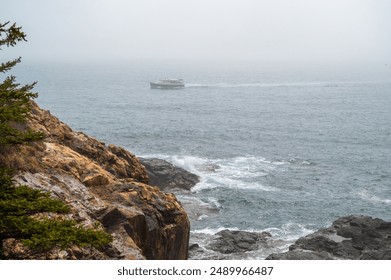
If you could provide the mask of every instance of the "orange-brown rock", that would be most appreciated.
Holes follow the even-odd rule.
[[[94,252],[86,249],[72,248],[66,251],[54,251],[46,255],[35,256],[36,258],[63,259],[186,259],[190,227],[188,218],[183,208],[174,195],[161,192],[157,187],[148,186],[148,177],[144,167],[134,155],[122,148],[112,145],[107,145],[81,132],[76,132],[48,112],[33,104],[33,109],[25,127],[44,132],[45,136],[43,140],[32,144],[10,149],[5,153],[0,154],[0,160],[20,172],[14,177],[17,182],[50,192],[53,196],[61,199],[71,206],[72,212],[69,217],[80,222],[86,227],[94,226],[98,221],[113,237],[113,242],[101,252]],[[14,240],[7,240],[6,247],[10,254],[16,254],[23,258],[27,255],[26,249]]]

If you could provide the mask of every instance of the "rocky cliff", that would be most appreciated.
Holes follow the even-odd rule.
[[[31,128],[45,133],[45,138],[41,141],[12,149],[0,158],[3,162],[19,172],[14,178],[19,183],[50,192],[53,196],[61,199],[71,206],[73,212],[68,217],[81,222],[86,228],[99,224],[113,236],[113,242],[102,251],[91,249],[72,248],[65,251],[56,250],[44,255],[29,255],[29,251],[14,240],[6,240],[5,248],[14,254],[24,258],[71,259],[186,259],[188,255],[188,245],[190,224],[186,213],[174,195],[161,192],[158,188],[148,185],[148,176],[144,167],[134,155],[122,148],[112,145],[107,145],[81,132],[74,131],[68,126],[46,111],[33,104],[33,110],[24,128]]]

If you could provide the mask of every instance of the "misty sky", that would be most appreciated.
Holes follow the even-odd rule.
[[[24,60],[44,60],[53,61],[94,60],[109,61],[142,59],[155,60],[231,60],[285,62],[327,62],[346,63],[359,61],[386,64],[391,62],[391,0],[385,0],[138,0],[0,0],[0,21],[16,21],[28,35],[28,43],[19,44],[15,49],[1,50],[1,57],[6,54],[22,56]]]

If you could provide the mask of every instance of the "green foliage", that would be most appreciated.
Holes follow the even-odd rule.
[[[20,144],[44,138],[42,132],[35,132],[31,130],[23,130],[17,129],[15,124],[24,122],[28,113],[31,109],[31,100],[37,97],[37,93],[32,92],[35,83],[22,86],[16,82],[16,78],[13,76],[7,76],[0,85],[0,145],[9,144]],[[8,46],[13,46],[20,41],[26,41],[26,35],[22,32],[20,27],[18,27],[14,24],[10,26],[8,22],[4,24],[0,24],[0,47],[4,45]],[[21,61],[20,57],[14,60],[1,63],[0,68],[0,73],[4,73],[10,70],[14,66]]]
[[[27,186],[23,185],[16,187],[13,184],[10,174],[4,168],[0,168],[0,217],[13,216],[17,217],[36,214],[42,212],[69,213],[69,207],[62,202],[51,198],[48,193],[44,193],[39,190],[32,189]]]
[[[49,213],[62,214],[69,213],[70,209],[66,204],[59,200],[51,198],[49,194],[38,190],[32,189],[24,185],[16,185],[12,180],[12,171],[6,169],[0,161],[0,259],[5,258],[3,251],[3,240],[7,238],[14,238],[21,241],[32,250],[39,251],[47,251],[54,247],[66,248],[73,245],[84,247],[89,246],[99,248],[111,242],[111,236],[107,233],[96,228],[92,229],[84,229],[74,221],[57,218],[50,218]],[[17,83],[15,76],[8,76],[0,85],[0,148],[0,152],[7,153],[9,145],[23,144],[38,140],[43,138],[43,134],[35,131],[19,129],[26,120],[27,115],[31,110],[31,100],[37,97],[37,93],[32,92],[35,83],[22,86]],[[0,23],[0,46],[14,46],[17,42],[26,41],[26,35],[14,24],[10,26],[8,21],[4,24]],[[5,73],[22,60],[18,58],[0,64],[0,73]]]
[[[72,220],[60,221],[44,220],[46,221],[36,221],[30,225],[30,230],[34,232],[31,237],[22,239],[24,244],[35,250],[47,250],[55,246],[59,246],[61,248],[66,248],[72,245],[77,245],[82,247],[91,246],[98,248],[100,248],[111,242],[111,236],[105,232],[94,229],[84,229],[79,226]]]
[[[45,193],[39,190],[32,189],[24,185],[16,186],[12,180],[9,171],[0,167],[0,241],[9,238],[15,238],[20,240],[27,246],[33,250],[42,252],[50,249],[54,247],[66,248],[73,245],[77,245],[82,247],[89,246],[100,248],[112,241],[111,236],[102,230],[94,229],[84,229],[74,221],[61,219],[53,219],[41,214],[43,213],[69,213],[70,209],[66,204],[59,200],[51,198],[48,193]],[[0,258],[4,258],[0,253]],[[36,217],[37,214],[42,217]]]
[[[7,47],[11,46],[15,46],[17,42],[24,41],[26,41],[26,35],[25,33],[21,31],[21,27],[16,26],[16,23],[14,23],[10,26],[8,26],[10,22],[9,21],[4,23],[0,23],[0,48],[2,45],[6,45]]]

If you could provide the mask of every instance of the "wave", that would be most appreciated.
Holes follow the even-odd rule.
[[[362,191],[358,193],[358,195],[361,199],[372,202],[379,203],[391,204],[391,199],[387,198],[382,198],[373,194],[369,193],[368,190],[362,190]]]
[[[193,196],[193,197],[181,194],[176,194],[177,197],[181,203],[189,217],[190,221],[200,221],[206,219],[212,218],[217,216],[220,214],[221,206],[215,198],[209,198],[205,201]]]
[[[248,232],[259,233],[263,232],[267,232],[271,233],[272,237],[275,239],[281,239],[287,241],[295,241],[299,238],[305,236],[314,232],[314,230],[309,228],[310,227],[297,223],[290,222],[283,224],[280,228],[274,227],[267,228],[261,229],[254,229],[250,228],[246,229],[239,229]],[[211,228],[207,227],[203,229],[199,229],[191,230],[191,233],[197,235],[214,235],[219,232],[223,230],[232,230],[230,231],[240,230],[236,227],[223,227]]]
[[[224,227],[220,227],[218,228],[207,228],[195,230],[191,230],[191,233],[196,234],[213,235],[214,235],[219,232],[223,230],[229,230],[231,231],[240,230],[236,227],[229,227],[231,228]]]
[[[265,231],[267,231],[271,233],[274,237],[283,239],[289,241],[294,241],[301,237],[302,237],[314,232],[315,231],[299,223],[297,223],[290,222],[285,224],[280,228],[266,228]]]
[[[199,192],[205,190],[213,189],[218,188],[229,188],[233,189],[252,190],[271,192],[276,191],[281,191],[277,187],[266,186],[262,184],[253,182],[251,183],[243,182],[239,180],[236,180],[228,178],[221,178],[212,176],[202,180],[195,186],[192,189],[193,192]]]
[[[263,183],[262,179],[270,174],[273,170],[289,163],[284,161],[269,161],[262,157],[245,156],[221,159],[213,159],[190,156],[147,155],[142,157],[157,157],[168,161],[175,165],[195,174],[201,178],[200,182],[192,188],[192,192],[198,192],[209,189],[222,188],[253,190],[272,192],[280,191],[280,189]]]

